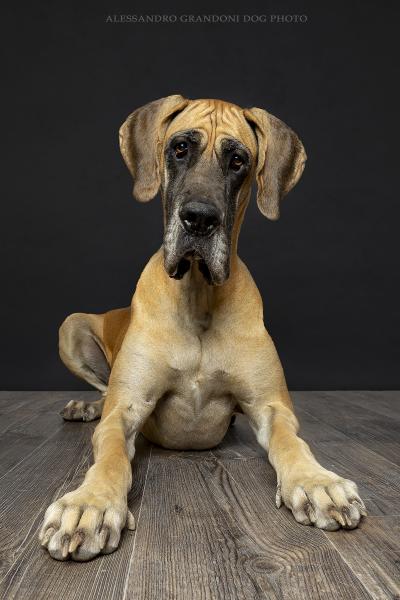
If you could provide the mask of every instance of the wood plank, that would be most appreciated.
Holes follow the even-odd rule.
[[[400,419],[394,418],[389,419],[385,416],[373,411],[357,406],[346,400],[346,392],[316,392],[312,394],[308,392],[297,392],[293,394],[295,406],[303,409],[311,414],[316,414],[320,421],[341,431],[351,438],[364,444],[366,447],[394,463],[400,466]]]
[[[0,538],[2,542],[2,562],[0,566],[0,596],[11,600],[23,598],[27,600],[56,599],[118,599],[123,596],[124,584],[130,562],[135,536],[133,532],[125,532],[118,552],[108,556],[104,556],[85,564],[71,562],[61,563],[53,560],[40,546],[37,538],[45,508],[56,498],[79,485],[92,459],[90,440],[94,428],[93,424],[65,423],[61,431],[2,480],[0,499]],[[137,519],[149,460],[149,444],[140,439],[135,464],[134,485],[129,496],[129,506]]]
[[[365,408],[372,411],[390,418],[400,419],[400,391],[353,391],[349,392],[345,392],[345,400],[362,408]]]
[[[45,410],[51,409],[52,403],[64,400],[66,402],[73,397],[79,397],[86,392],[62,392],[44,391],[4,392],[0,392],[0,414],[11,413],[16,411],[27,410],[37,411],[44,408]]]
[[[300,434],[310,445],[317,459],[327,468],[334,471],[343,476],[353,480],[357,483],[370,515],[400,515],[400,467],[387,460],[328,424],[319,421],[316,417],[300,409],[296,410],[301,425]],[[265,451],[259,445],[245,415],[238,415],[234,426],[230,428],[223,442],[216,448],[211,451],[195,452],[191,451],[179,453],[180,457],[196,461],[202,461],[206,459],[215,457],[239,461],[246,461],[258,458],[264,458],[267,465],[267,459]],[[168,457],[173,458],[177,453],[155,447],[153,451],[153,457]]]
[[[209,599],[308,598],[371,598],[366,590],[320,530],[297,524],[286,509],[277,510],[274,504],[275,490],[275,475],[264,459],[254,458],[246,461],[213,458],[193,459],[181,455],[155,456],[151,462],[142,511],[141,525],[137,533],[135,550],[127,588],[127,596],[147,600],[165,598],[203,600]]]
[[[70,399],[88,401],[99,398],[98,392],[25,392],[19,395],[20,408],[0,415],[0,477],[17,464],[26,456],[32,452],[47,439],[52,436],[63,427],[64,422],[59,412]],[[24,396],[28,398],[24,402]]]
[[[364,520],[359,528],[345,535],[339,535],[335,532],[325,534],[347,563],[357,575],[373,598],[381,600],[386,599],[400,599],[400,572],[399,551],[400,529],[400,517],[375,517]]]
[[[6,431],[11,427],[18,426],[26,431],[29,429],[29,422],[37,415],[45,413],[59,413],[69,400],[84,400],[89,401],[98,399],[100,393],[96,392],[24,392],[20,393],[12,392],[0,392],[0,434]]]
[[[134,466],[134,486],[129,498],[130,507],[139,521],[136,534],[127,532],[118,551],[85,564],[56,562],[40,549],[37,536],[45,508],[55,498],[78,485],[91,461],[90,439],[94,424],[64,423],[57,413],[74,394],[68,392],[12,396],[14,400],[2,394],[4,414],[0,416],[9,419],[0,449],[0,458],[12,455],[7,446],[21,449],[20,460],[0,478],[0,597],[15,599],[77,599],[162,598],[187,599],[286,598],[396,598],[399,577],[396,568],[398,557],[398,517],[370,517],[363,521],[359,530],[327,533],[297,524],[286,507],[278,510],[274,507],[275,475],[244,416],[240,416],[218,448],[202,452],[174,452],[153,447],[150,461],[150,445],[140,436]],[[344,430],[327,419],[335,407],[335,397],[329,397],[329,411],[322,394],[303,394],[297,404],[302,434],[325,466],[357,481],[371,515],[400,515],[400,467],[371,449],[369,442],[377,419],[383,423],[390,420],[391,397],[386,395],[379,409],[379,397],[371,396],[366,411],[373,414],[368,435],[369,419],[356,415],[365,413],[361,395],[340,393],[339,408],[351,422]],[[360,423],[365,430],[363,440],[352,435]],[[84,392],[83,398],[97,399],[98,393]]]
[[[32,398],[40,398],[41,392],[10,392],[0,391],[0,414],[5,414],[17,411],[28,405],[32,402]]]
[[[355,481],[366,504],[369,515],[400,515],[400,467],[394,464],[368,448],[363,444],[351,438],[305,411],[297,409],[297,414],[301,425],[300,434],[310,445],[317,459],[327,468]]]
[[[332,406],[338,405],[340,412],[347,409],[349,405],[353,405],[352,412],[358,419],[360,415],[359,408],[373,412],[396,420],[400,420],[400,391],[353,391],[315,391],[307,392],[301,391],[290,392],[295,403],[297,403],[305,409],[308,408],[301,403],[309,404],[308,410],[315,410],[321,404],[323,409],[324,403],[328,403]]]
[[[28,455],[17,465],[0,479],[0,516],[1,538],[6,549],[0,568],[0,576],[14,559],[14,554],[26,536],[31,537],[31,530],[36,527],[43,516],[43,512],[54,496],[62,492],[82,465],[87,465],[88,460],[90,433],[90,426],[85,428],[79,424],[67,424],[64,428]]]

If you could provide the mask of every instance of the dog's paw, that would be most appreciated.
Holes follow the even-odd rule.
[[[51,556],[57,560],[66,560],[70,558],[77,561],[87,561],[99,554],[105,554],[113,552],[118,547],[122,530],[125,526],[129,529],[135,529],[134,518],[128,509],[125,501],[114,502],[104,494],[97,495],[87,490],[79,488],[75,491],[69,493],[49,506],[45,514],[44,521],[39,536],[42,546],[46,547]]]
[[[65,420],[82,421],[87,422],[92,421],[101,417],[103,405],[103,400],[94,401],[90,402],[71,400],[63,409],[60,414]]]
[[[367,515],[365,506],[358,493],[357,486],[353,481],[342,478],[332,472],[322,469],[303,477],[298,475],[291,480],[284,482],[278,486],[276,503],[279,508],[282,501],[292,512],[297,522],[307,525],[314,525],[319,528],[331,531],[341,528],[352,529],[357,527],[362,517]]]

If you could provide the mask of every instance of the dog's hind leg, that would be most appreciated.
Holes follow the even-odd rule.
[[[75,374],[103,393],[99,400],[88,402],[80,400],[70,400],[61,413],[65,420],[76,420],[91,421],[101,417],[110,371],[110,367],[105,352],[103,340],[103,329],[104,315],[97,315],[76,313],[69,316],[62,324],[59,334],[59,346],[60,356],[66,366]]]

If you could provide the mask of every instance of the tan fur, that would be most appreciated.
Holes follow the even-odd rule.
[[[112,367],[117,356],[130,323],[131,311],[131,307],[126,307],[128,308],[116,309],[105,313],[103,317],[103,340],[107,359]]]
[[[306,443],[297,436],[298,424],[287,389],[282,368],[273,343],[264,326],[262,300],[251,275],[236,253],[237,240],[256,167],[241,189],[241,203],[237,213],[232,246],[230,278],[218,287],[206,284],[195,262],[182,280],[170,279],[164,269],[162,248],[150,259],[141,276],[129,308],[111,311],[103,315],[76,315],[63,325],[60,340],[61,355],[69,368],[84,377],[76,359],[74,364],[74,341],[83,323],[92,332],[111,369],[102,417],[93,437],[95,462],[88,472],[82,485],[51,505],[46,513],[40,539],[54,558],[86,560],[101,552],[110,552],[118,546],[121,531],[125,524],[134,525],[125,500],[132,481],[130,462],[134,455],[134,442],[138,431],[157,444],[176,449],[203,449],[215,446],[222,440],[235,409],[245,413],[277,473],[277,505],[283,502],[291,509],[297,521],[328,529],[356,527],[365,509],[354,483],[324,469],[315,459]],[[163,144],[175,132],[191,127],[203,131],[204,157],[218,151],[220,140],[228,135],[239,139],[250,151],[259,172],[265,166],[259,156],[259,142],[242,109],[232,104],[213,100],[187,101],[175,95],[168,100],[168,111],[179,104],[181,111],[170,123],[166,123],[164,109],[159,147],[147,167],[160,178],[161,187],[166,176],[161,152]],[[305,155],[300,148],[300,155],[289,174],[289,188],[297,178]],[[128,125],[122,127],[122,151],[128,154],[131,141],[126,142]],[[136,173],[135,162],[125,156],[132,172]],[[293,156],[299,156],[295,147]]]

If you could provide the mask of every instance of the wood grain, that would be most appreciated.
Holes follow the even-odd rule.
[[[346,392],[313,392],[308,397],[307,392],[296,392],[294,395],[295,405],[314,415],[316,410],[318,419],[324,423],[336,428],[351,438],[360,442],[378,454],[400,466],[400,431],[399,402],[393,402],[393,409],[391,418],[365,407],[361,408],[347,399]],[[380,392],[375,392],[377,399]]]
[[[387,518],[375,517],[363,521],[360,528],[346,535],[339,535],[333,532],[325,534],[347,563],[357,575],[373,598],[382,599],[400,599],[400,570],[399,551],[400,529],[400,516]]]
[[[367,409],[390,418],[391,419],[400,419],[400,391],[381,391],[377,392],[373,391],[351,391],[349,392],[344,392],[346,401],[351,403],[363,409]]]
[[[287,509],[274,507],[275,475],[245,418],[240,415],[219,447],[205,452],[174,452],[153,446],[139,436],[134,466],[134,485],[129,497],[129,504],[136,517],[137,531],[125,533],[119,551],[84,564],[55,562],[38,546],[37,535],[45,508],[56,497],[78,485],[92,459],[90,439],[95,424],[65,423],[57,413],[70,398],[97,399],[97,393],[0,392],[0,599],[90,599],[197,600],[278,598],[319,599],[399,598],[399,556],[400,466],[392,459],[396,443],[395,424],[400,422],[397,393],[380,393],[350,392],[296,392],[294,397],[302,433],[325,466],[357,481],[371,515],[357,531],[328,533],[296,523]],[[387,453],[388,442],[394,443]]]
[[[297,409],[297,414],[301,424],[301,435],[310,445],[317,459],[327,468],[345,477],[355,480],[370,515],[393,515],[400,514],[400,467],[371,450],[366,446],[348,436],[334,427],[322,422],[307,411]]]
[[[1,548],[0,589],[1,598],[35,600],[52,598],[57,599],[92,599],[96,598],[119,599],[123,595],[135,537],[135,533],[125,532],[122,545],[118,552],[112,555],[99,558],[83,565],[78,563],[62,563],[55,561],[40,547],[37,537],[45,509],[55,498],[79,485],[91,461],[90,439],[93,431],[93,424],[66,423],[62,431],[50,440],[2,479],[2,490],[8,491],[0,495]],[[129,497],[129,506],[137,519],[149,458],[149,446],[143,440],[138,445],[137,459],[135,463],[135,481]]]
[[[60,417],[59,413],[62,407],[71,399],[78,400],[84,398],[88,400],[97,398],[99,393],[75,392],[43,392],[39,394],[35,392],[12,392],[8,393],[0,392],[0,399],[3,403],[2,408],[3,412],[0,412],[0,477],[4,474],[21,460],[32,452],[47,439],[52,436],[63,427],[63,421]],[[5,402],[9,402],[8,406]]]
[[[167,465],[165,458],[152,460],[143,506],[142,525],[138,532],[128,587],[133,598],[152,600],[161,597],[180,599],[191,598],[195,600],[212,599],[283,598],[289,597],[314,598],[370,598],[364,587],[328,541],[323,532],[298,525],[286,509],[279,510],[274,506],[275,476],[264,460],[258,458],[247,461],[226,460],[206,457],[202,460],[170,456]]]

